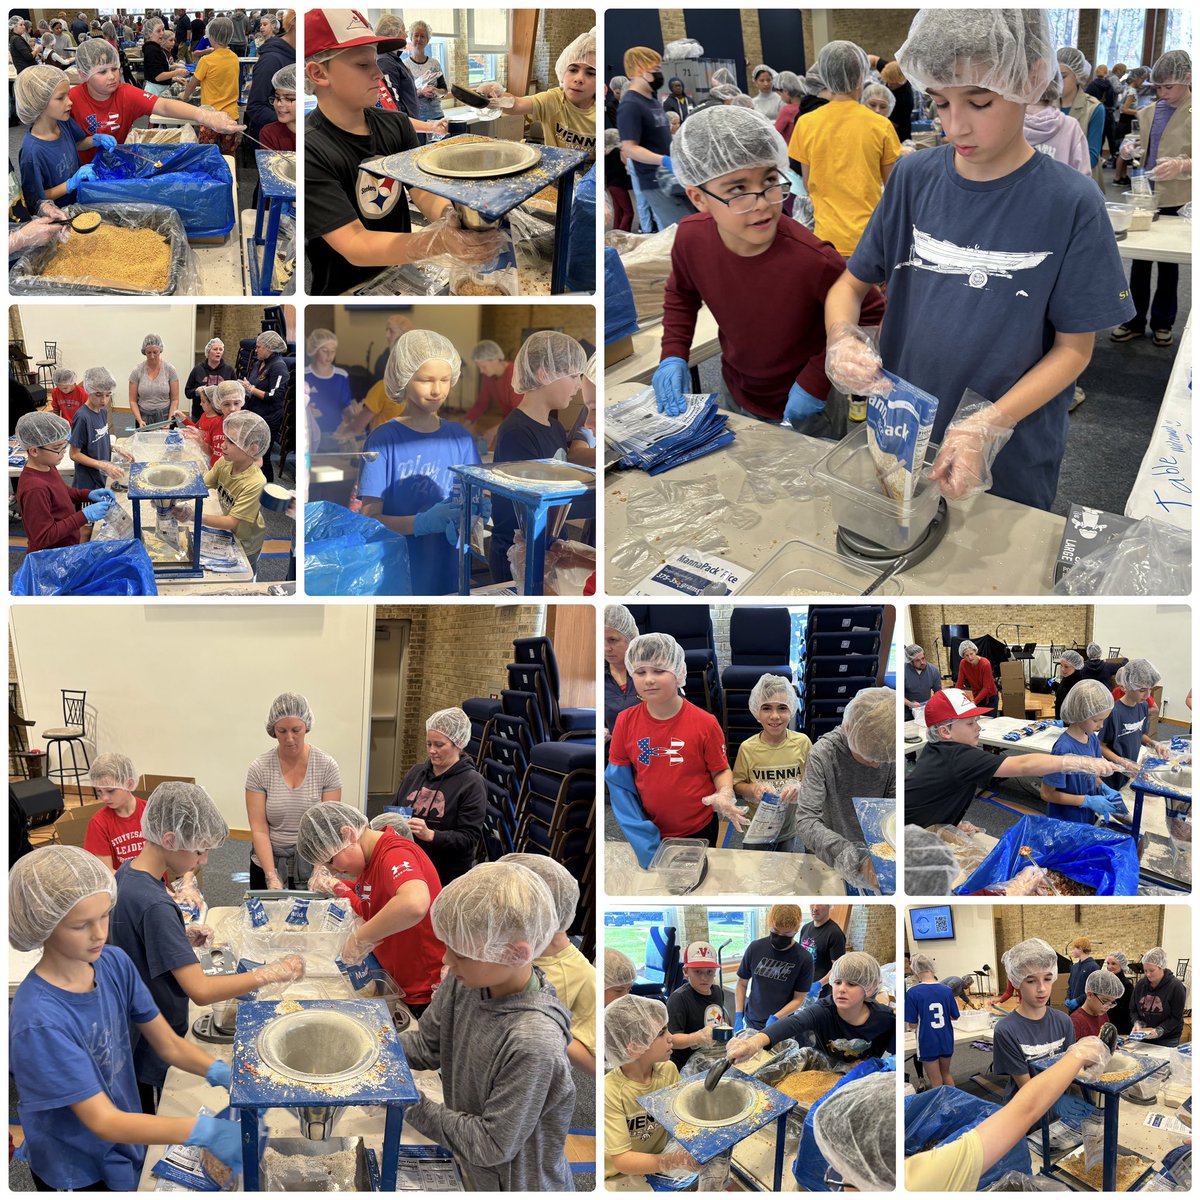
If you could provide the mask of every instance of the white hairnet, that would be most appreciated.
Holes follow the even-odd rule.
[[[1106,970],[1100,969],[1090,973],[1086,980],[1085,991],[1104,997],[1110,997],[1119,1000],[1124,994],[1124,985],[1121,979],[1115,974]]]
[[[961,870],[951,848],[935,834],[917,825],[906,825],[904,829],[904,868],[905,890],[912,895],[947,895]]]
[[[1110,950],[1105,958],[1112,958],[1118,965],[1122,971],[1128,967],[1129,958],[1124,952],[1117,950]]]
[[[81,384],[90,395],[98,392],[111,393],[116,389],[116,380],[108,369],[104,367],[95,367],[85,370]]]
[[[752,167],[773,167],[782,174],[788,167],[787,145],[772,123],[757,111],[738,108],[712,107],[696,111],[684,122],[671,147],[671,159],[676,178],[686,186],[698,187],[722,175]]]
[[[924,648],[917,644],[909,644],[904,647],[905,658],[906,662],[911,663],[918,657],[924,654]]]
[[[165,27],[165,23],[161,18],[156,17],[146,18],[141,29],[143,40],[149,40],[156,34]]]
[[[806,93],[811,96],[818,96],[826,87],[823,77],[821,75],[817,65],[813,64],[806,73],[803,82]]]
[[[1182,49],[1168,50],[1156,60],[1151,70],[1150,83],[1157,85],[1167,85],[1188,82],[1191,74],[1191,62],[1189,53]]]
[[[470,718],[461,708],[453,707],[434,712],[426,719],[425,726],[427,731],[436,731],[442,734],[460,749],[466,747],[471,737],[471,727]]]
[[[272,88],[275,93],[284,92],[297,93],[297,72],[295,64],[289,64],[276,71],[272,77]]]
[[[488,339],[484,339],[477,343],[472,352],[472,360],[477,363],[487,361],[500,360],[504,358],[504,352],[496,341]]]
[[[632,987],[637,978],[637,966],[625,953],[609,946],[605,949],[604,968],[604,988],[618,987],[627,988]]]
[[[789,70],[784,70],[778,73],[776,84],[778,90],[793,95],[802,96],[806,93],[803,79],[795,73]]]
[[[1058,956],[1054,948],[1041,938],[1034,937],[1021,942],[1006,951],[1002,956],[1002,962],[1010,981],[1018,985],[1029,976],[1052,970],[1056,979],[1058,974]]]
[[[398,835],[408,840],[412,840],[412,834],[409,820],[399,813],[385,812],[372,819],[369,823],[370,828],[380,832],[385,828],[391,828],[396,831]]]
[[[327,865],[335,856],[350,845],[350,840],[341,831],[347,827],[359,833],[368,826],[368,820],[363,812],[343,802],[328,801],[314,804],[305,811],[299,823],[296,846],[298,855],[317,866]]]
[[[620,142],[620,135],[618,130],[610,128],[604,131],[605,149],[606,154],[619,146]]]
[[[548,887],[555,901],[558,925],[555,932],[565,932],[574,920],[580,894],[579,882],[564,866],[544,855],[525,853],[510,853],[501,857],[498,861],[514,863],[523,866],[537,874]]]
[[[68,80],[65,72],[51,65],[41,64],[25,68],[17,75],[13,88],[16,111],[22,125],[32,126],[45,111],[59,85]]]
[[[1062,70],[1060,65],[1060,70],[1054,74],[1047,84],[1038,102],[1045,105],[1061,105],[1063,86]]]
[[[838,1171],[845,1182],[861,1191],[874,1192],[891,1191],[895,1185],[896,1134],[895,1130],[896,1086],[893,1072],[881,1071],[837,1087],[813,1111],[813,1131],[818,1147],[830,1165]]]
[[[117,891],[114,873],[101,859],[80,847],[50,845],[38,848],[20,858],[11,868],[9,883],[9,943],[15,950],[26,952],[40,949],[62,920],[78,902],[104,892],[115,904]]]
[[[206,358],[214,347],[220,347],[224,352],[224,340],[218,337],[214,337],[207,342],[203,352]]]
[[[894,762],[896,757],[896,693],[888,687],[863,688],[847,705],[843,717],[842,728],[851,750],[860,757],[871,762],[882,763]]]
[[[778,82],[779,75],[773,68],[766,64],[760,64],[755,66],[750,75],[751,81],[756,81],[759,74],[765,71],[771,75],[772,87]]]
[[[1076,651],[1072,650],[1066,650],[1060,657],[1059,662],[1065,662],[1076,670],[1080,670],[1085,666],[1083,656]]]
[[[256,337],[256,346],[261,346],[279,354],[287,351],[287,342],[279,333],[273,330],[265,330]]]
[[[740,107],[751,111],[755,111],[752,99],[747,95],[740,92],[729,100],[732,107]]]
[[[1081,50],[1076,47],[1059,47],[1057,51],[1057,60],[1063,73],[1068,71],[1072,73],[1081,87],[1088,83],[1092,74],[1092,66]]]
[[[77,380],[77,376],[75,371],[69,368],[60,368],[54,371],[53,379],[54,387],[61,388],[75,384]]]
[[[790,716],[794,716],[798,708],[798,697],[792,682],[782,676],[764,673],[753,687],[749,697],[748,707],[750,712],[756,716],[765,702],[782,700],[787,703]]]
[[[43,447],[68,439],[71,431],[69,423],[63,418],[52,412],[34,411],[22,415],[16,422],[15,435],[22,446],[28,449]]]
[[[233,443],[251,456],[258,457],[266,453],[271,445],[272,436],[270,428],[264,418],[254,412],[240,411],[225,418],[222,426],[225,440]]]
[[[1055,46],[1047,12],[1043,9],[927,9],[919,10],[910,27],[908,38],[896,53],[896,61],[914,87],[926,91],[952,87],[981,87],[1019,104],[1036,104],[1058,68]]]
[[[221,48],[227,48],[232,40],[233,30],[233,24],[230,18],[222,16],[217,16],[207,22],[206,33],[212,45]]]
[[[1073,686],[1064,699],[1060,710],[1061,718],[1066,725],[1073,725],[1092,719],[1110,711],[1114,704],[1113,696],[1105,685],[1098,680],[1084,679]]]
[[[978,653],[978,648],[975,642],[968,639],[963,639],[959,644],[959,648],[960,654],[965,655],[969,653]]]
[[[865,51],[855,43],[847,40],[836,40],[828,43],[820,50],[817,60],[818,71],[827,88],[835,94],[852,94],[866,79],[869,69],[869,62]]]
[[[831,984],[839,982],[864,988],[867,1000],[872,999],[883,985],[880,965],[875,958],[865,952],[853,951],[844,954],[833,962],[828,978]]]
[[[336,346],[338,342],[337,336],[333,331],[323,328],[315,328],[307,335],[305,348],[307,356],[311,358],[324,346],[332,343]]]
[[[1166,970],[1167,964],[1167,958],[1165,952],[1162,948],[1152,948],[1144,953],[1141,957],[1141,962],[1143,966],[1151,966]]]
[[[1117,679],[1125,690],[1144,689],[1151,689],[1160,682],[1162,677],[1150,661],[1143,658],[1131,660],[1124,665],[1118,673]]]
[[[435,934],[453,953],[464,958],[510,966],[522,966],[531,962],[549,943],[557,930],[557,910],[552,893],[539,876],[522,865],[502,862],[484,863],[449,883],[433,902],[430,913]]]
[[[245,389],[239,380],[223,380],[211,391],[211,401],[215,408],[227,399],[236,398],[244,405],[246,398]]]
[[[85,82],[99,70],[106,67],[119,66],[119,58],[116,48],[103,39],[97,38],[90,38],[79,44],[76,54],[74,64],[80,76],[81,82]]]
[[[735,75],[727,68],[721,67],[714,70],[711,77],[710,84],[712,86],[730,85],[737,86],[737,81]]]
[[[512,387],[515,392],[523,395],[567,377],[581,377],[586,365],[586,354],[581,344],[571,336],[558,331],[543,330],[533,333],[522,345],[515,358]]]
[[[597,353],[593,352],[586,363],[584,371],[584,378],[594,385],[597,383]]]
[[[137,780],[138,774],[131,759],[127,756],[116,752],[106,752],[95,757],[90,764],[88,779],[92,785],[115,784],[125,788],[132,788]]]
[[[564,82],[566,73],[572,64],[580,64],[595,68],[596,64],[596,44],[595,27],[581,34],[568,44],[556,60],[555,74],[561,86]]]
[[[667,1008],[662,1001],[648,997],[626,995],[618,998],[604,1009],[605,1049],[606,1066],[611,1070],[624,1065],[639,1057],[647,1051],[668,1023]]]
[[[604,627],[612,630],[630,641],[639,636],[639,632],[635,619],[627,607],[618,603],[610,603],[605,606],[603,622]]]
[[[885,84],[872,82],[865,86],[862,94],[861,101],[864,105],[874,99],[882,98],[887,101],[887,115],[890,116],[895,106],[896,99],[894,94]]]
[[[163,340],[161,336],[155,333],[151,333],[144,336],[141,348],[143,355],[148,348],[156,348],[161,351],[165,349]]]
[[[1103,658],[1103,654],[1102,647],[1097,643],[1089,643],[1086,648],[1085,657],[1089,660],[1099,660]]]
[[[274,738],[276,726],[279,721],[286,718],[298,718],[304,721],[306,732],[311,732],[314,722],[314,716],[308,701],[301,693],[282,693],[275,698],[269,710],[266,722],[266,730],[269,737]]]
[[[409,382],[425,363],[432,361],[443,361],[449,364],[452,370],[452,385],[458,382],[461,372],[461,357],[451,341],[441,334],[427,330],[411,330],[402,334],[393,344],[384,373],[385,392],[394,402],[402,399]]]
[[[615,75],[609,79],[608,87],[610,91],[620,93],[629,83],[628,77],[623,75]]]
[[[206,790],[200,785],[178,781],[167,781],[158,785],[150,796],[143,817],[142,833],[146,841],[166,849],[198,852],[216,848],[225,842],[229,832],[228,825]],[[174,835],[174,845],[167,847],[165,840],[168,835]]]
[[[680,688],[684,687],[687,672],[685,652],[674,638],[667,634],[651,633],[638,635],[631,640],[626,650],[625,659],[626,668],[632,674],[639,665],[651,666],[673,673]]]
[[[730,102],[742,96],[743,94],[737,84],[730,83],[728,84],[714,84],[710,90],[710,98],[726,102]]]
[[[933,960],[930,956],[920,953],[910,955],[910,962],[912,973],[916,976],[929,973],[936,974],[936,968]]]

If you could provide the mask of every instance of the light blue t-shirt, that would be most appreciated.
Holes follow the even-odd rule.
[[[323,433],[334,433],[339,426],[345,409],[353,400],[347,371],[334,365],[332,375],[326,378],[317,375],[310,370],[305,371],[304,380],[308,387],[311,404],[318,412],[318,426]]]
[[[86,403],[77,411],[72,423],[69,443],[91,458],[106,462],[111,461],[111,439],[108,422],[109,415],[107,408],[98,412],[92,410]],[[105,478],[99,470],[76,462],[72,487],[94,489],[108,486]]]
[[[46,190],[64,183],[72,177],[81,165],[76,143],[90,136],[72,119],[58,122],[60,137],[52,142],[34,136],[31,129],[24,134],[19,153],[19,162],[22,192],[26,208],[35,215],[40,204],[46,197]],[[76,201],[76,192],[71,191],[53,201],[62,209]]]
[[[1057,772],[1043,776],[1043,783],[1065,794],[1087,796],[1101,793],[1099,779],[1088,774]],[[1089,734],[1086,744],[1081,744],[1065,730],[1057,738],[1051,752],[1057,756],[1080,755],[1101,759],[1103,756],[1099,739],[1095,733]],[[1081,807],[1048,803],[1046,816],[1064,821],[1094,825],[1097,817],[1091,810]]]
[[[939,441],[968,387],[987,401],[997,401],[1050,351],[1057,332],[1088,333],[1113,327],[1133,316],[1134,307],[1102,196],[1094,182],[1065,164],[1036,153],[1017,170],[998,180],[977,183],[957,175],[952,145],[901,157],[847,267],[856,278],[867,283],[888,282],[888,299],[880,337],[884,367],[940,399],[933,437]],[[1053,503],[1066,442],[1072,384],[1020,423],[994,463],[993,494],[1048,510]]]
[[[455,478],[449,467],[479,464],[480,460],[473,436],[463,427],[443,419],[434,433],[419,433],[394,418],[371,433],[363,449],[379,456],[373,461],[363,461],[358,490],[360,497],[380,497],[384,516],[415,516],[450,498]],[[408,539],[414,594],[441,595],[458,591],[457,551],[440,533]]]

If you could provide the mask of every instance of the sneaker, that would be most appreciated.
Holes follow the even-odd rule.
[[[1083,403],[1086,398],[1085,392],[1080,386],[1076,385],[1074,390],[1074,394],[1069,406],[1069,412],[1073,412]]]
[[[1110,336],[1110,340],[1117,343],[1122,343],[1134,340],[1145,336],[1144,331],[1133,328],[1124,323],[1113,330]]]
[[[1168,347],[1172,345],[1173,341],[1173,334],[1171,329],[1160,330],[1153,330],[1153,341],[1155,346],[1160,347]]]

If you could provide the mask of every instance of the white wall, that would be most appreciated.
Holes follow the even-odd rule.
[[[26,713],[37,721],[30,745],[43,745],[35,734],[62,723],[61,688],[86,689],[88,706],[96,716],[93,750],[126,752],[140,773],[193,776],[212,796],[232,828],[247,828],[244,800],[244,775],[251,760],[275,745],[264,729],[271,701],[282,691],[297,691],[307,696],[316,720],[309,741],[338,760],[343,780],[343,797],[349,804],[364,805],[373,609],[370,605],[254,606],[168,605],[21,605],[11,608],[13,647]]]
[[[938,977],[966,976],[986,964],[992,967],[994,981],[998,979],[998,967],[991,907],[986,905],[967,905],[955,904],[953,908],[955,936],[952,940],[918,941],[913,939],[909,910],[905,910],[906,949],[911,953],[920,951],[934,959]]]
[[[1191,915],[1187,904],[1166,904],[1164,908],[1164,922],[1162,946],[1166,953],[1169,967],[1173,972],[1179,959],[1183,957],[1193,961],[1191,934]],[[1191,1007],[1191,971],[1185,981],[1187,988],[1187,1005]]]
[[[1192,656],[1190,627],[1191,617],[1187,605],[1122,605],[1096,604],[1094,608],[1094,637],[1106,655],[1110,646],[1119,646],[1123,657],[1149,659],[1162,676],[1164,715],[1169,719],[1190,724],[1190,711],[1184,702],[1192,683],[1190,669]]]
[[[180,395],[183,399],[183,384],[196,361],[194,350],[195,305],[169,304],[113,309],[111,305],[73,303],[48,305],[21,305],[20,314],[28,351],[36,358],[43,356],[45,341],[57,341],[59,365],[75,370],[80,377],[87,368],[105,366],[117,381],[113,407],[128,409],[128,376],[143,359],[140,348],[146,333],[157,333],[164,342],[164,360],[174,366],[180,378]]]

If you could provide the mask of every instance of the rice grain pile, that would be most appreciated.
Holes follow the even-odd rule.
[[[870,848],[870,853],[875,857],[885,861],[895,861],[896,857],[894,848],[885,841],[873,844]]]
[[[792,1073],[773,1086],[782,1093],[802,1103],[810,1105],[829,1091],[841,1078],[840,1073],[829,1071],[802,1071]]]
[[[1100,1191],[1103,1185],[1103,1163],[1098,1163],[1090,1170],[1084,1170],[1084,1159],[1081,1153],[1061,1160],[1060,1165],[1074,1177],[1083,1181],[1093,1190]],[[1127,1191],[1144,1171],[1148,1163],[1134,1155],[1122,1156],[1117,1158],[1116,1183],[1116,1192]]]
[[[103,286],[112,286],[147,292],[163,292],[169,281],[170,245],[162,235],[150,229],[132,229],[106,224],[85,237],[75,236],[59,246],[47,263],[41,278],[66,282],[88,281]]]

